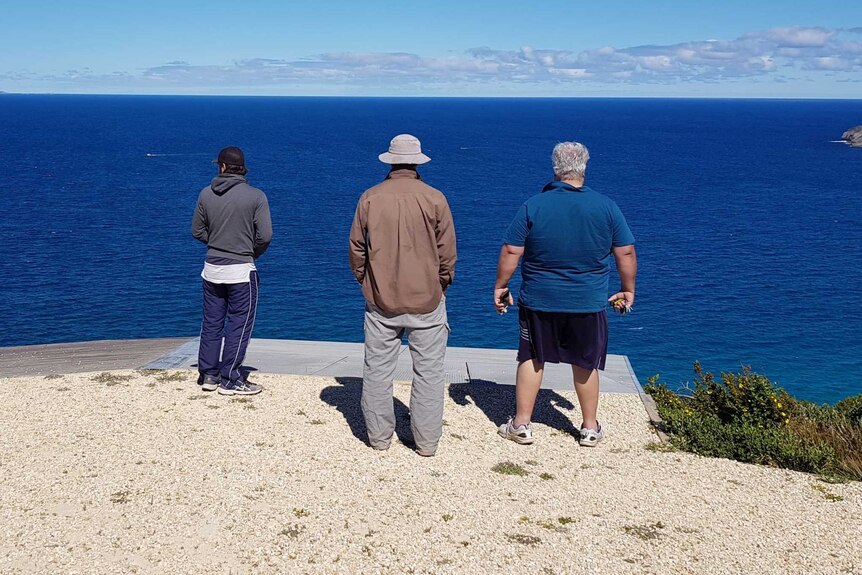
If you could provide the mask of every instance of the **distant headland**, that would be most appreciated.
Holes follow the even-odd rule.
[[[852,147],[858,147],[862,148],[862,125],[859,125],[844,132],[841,139]]]

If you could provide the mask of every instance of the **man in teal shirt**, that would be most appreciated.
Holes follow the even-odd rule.
[[[595,446],[605,434],[597,419],[599,388],[598,370],[604,368],[607,351],[607,319],[605,309],[608,301],[617,302],[616,306],[628,310],[634,302],[636,263],[633,236],[620,210],[612,200],[583,185],[589,153],[584,145],[572,142],[557,144],[552,153],[555,180],[521,206],[507,231],[499,258],[494,300],[497,311],[502,314],[514,301],[507,286],[522,257],[522,284],[519,299],[520,336],[516,385],[516,415],[498,429],[500,436],[526,445],[534,441],[530,421],[541,382],[545,362],[572,364],[575,387],[583,416],[580,433],[580,445]],[[615,258],[621,283],[620,291],[607,298],[611,255]]]

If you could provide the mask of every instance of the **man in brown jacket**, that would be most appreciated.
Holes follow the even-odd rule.
[[[456,238],[450,209],[444,194],[421,181],[416,167],[431,160],[421,150],[421,143],[414,136],[403,134],[392,139],[388,152],[379,155],[380,161],[391,165],[391,171],[383,182],[367,190],[359,199],[350,235],[350,265],[366,299],[365,322],[365,357],[361,405],[371,446],[381,451],[389,448],[395,428],[393,382],[402,336],[406,330],[413,362],[414,374],[410,403],[411,425],[418,454],[425,456],[434,456],[441,436],[445,377],[444,360],[449,330],[444,293],[453,280],[456,257]]]

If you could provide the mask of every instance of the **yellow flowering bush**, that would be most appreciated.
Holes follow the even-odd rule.
[[[828,478],[862,480],[862,395],[849,398],[832,407],[796,400],[765,377],[745,368],[739,373],[722,373],[718,379],[695,363],[695,389],[686,388],[683,394],[674,393],[654,375],[644,389],[655,401],[662,420],[660,426],[670,437],[675,447],[702,455],[770,465],[819,474]]]

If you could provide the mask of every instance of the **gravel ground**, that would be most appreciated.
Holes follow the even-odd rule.
[[[543,390],[538,401],[534,446],[520,446],[497,437],[495,427],[513,408],[513,387],[485,385],[453,386],[447,391],[445,432],[437,457],[421,458],[406,446],[409,426],[399,426],[400,439],[386,452],[374,452],[363,443],[358,380],[257,374],[266,391],[253,399],[238,400],[199,391],[191,371],[122,372],[0,379],[4,392],[0,422],[0,573],[337,573],[604,574],[773,573],[862,574],[862,483],[828,485],[809,475],[645,448],[656,440],[637,395],[602,395],[601,414],[611,433],[596,449],[579,448],[572,434],[580,419],[573,393]],[[397,415],[406,424],[409,385],[396,385]],[[501,474],[494,467],[507,462],[525,475]]]

